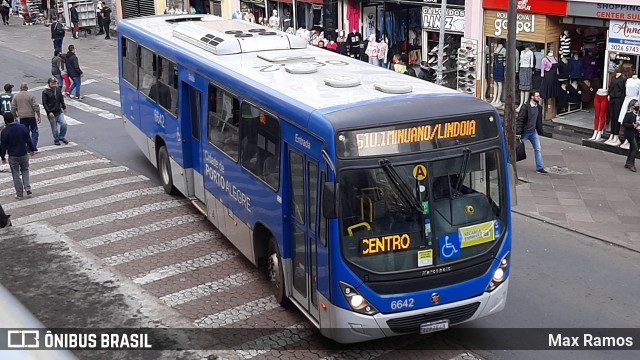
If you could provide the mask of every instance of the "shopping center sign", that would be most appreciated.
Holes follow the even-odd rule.
[[[529,13],[562,16],[567,16],[567,2],[563,0],[518,0],[518,4],[517,11],[521,13]],[[501,10],[508,11],[509,0],[483,0],[483,8],[488,9]]]
[[[625,21],[611,20],[609,25],[608,42],[608,51],[627,53],[640,55],[640,22]]]
[[[607,3],[592,3],[572,1],[568,3],[567,12],[568,16],[591,17],[596,18],[618,20],[640,21],[640,5],[626,5]]]

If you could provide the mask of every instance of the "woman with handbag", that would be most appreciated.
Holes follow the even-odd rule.
[[[9,16],[11,5],[8,0],[2,0],[2,3],[0,7],[0,12],[4,25],[9,25]]]
[[[629,102],[627,111],[623,120],[622,125],[624,128],[624,135],[630,146],[626,162],[624,167],[633,172],[636,172],[635,163],[635,159],[638,153],[639,134],[638,129],[640,126],[640,102],[634,99]]]

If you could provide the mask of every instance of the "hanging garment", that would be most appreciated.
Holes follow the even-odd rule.
[[[570,57],[570,52],[571,38],[569,35],[563,34],[560,38],[560,55],[563,57]]]
[[[587,103],[592,101],[594,97],[594,89],[588,85],[583,81],[582,81],[578,83],[579,88],[581,92],[581,99],[583,103]]]
[[[543,59],[542,71],[544,71],[543,75],[542,82],[540,89],[540,94],[542,99],[549,99],[556,98],[557,90],[559,86],[557,78],[558,68],[557,59],[548,56]]]
[[[579,52],[582,50],[583,44],[583,38],[582,34],[581,34],[576,31],[575,33],[571,34],[571,39],[572,39],[570,47],[571,52]]]
[[[631,78],[627,79],[625,84],[626,90],[626,94],[620,113],[618,120],[621,124],[626,114],[628,106],[631,100],[635,99],[639,101],[640,93],[640,80],[636,76]]]
[[[570,76],[569,76],[571,80],[581,80],[583,75],[583,63],[581,59],[579,58],[577,59],[572,57],[569,60]]]
[[[347,8],[347,18],[349,26],[349,32],[353,31],[357,31],[359,28],[359,23],[361,15],[360,10],[360,4],[353,0],[349,0]]]
[[[557,95],[557,99],[556,106],[558,115],[566,110],[567,110],[568,105],[569,101],[569,96],[568,89],[570,86],[565,87],[567,88],[560,88]]]
[[[566,63],[563,61],[559,61],[558,64],[558,80],[561,81],[569,80],[570,76],[570,66],[568,62]]]
[[[505,76],[506,49],[503,47],[501,47],[496,49],[494,53],[493,74],[494,81],[499,82],[504,82]]]
[[[582,58],[583,72],[583,79],[590,80],[594,79],[597,70],[596,67],[596,57],[592,55],[588,54]]]
[[[519,73],[519,87],[520,91],[528,91],[532,89],[532,85],[533,69],[530,67],[521,67]]]
[[[347,55],[347,38],[344,36],[338,36],[336,40],[337,46],[337,52],[342,55]]]
[[[358,59],[360,59],[360,48],[361,34],[358,32],[350,32],[347,37],[347,40],[349,56]]]
[[[573,85],[574,84],[567,86],[568,102],[574,104],[579,104],[581,101],[581,95],[578,88],[577,87],[577,83],[575,88]]]

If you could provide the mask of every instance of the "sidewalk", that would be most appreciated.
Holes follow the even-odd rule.
[[[524,182],[517,186],[517,204],[513,208],[514,212],[544,221],[640,252],[640,173],[632,173],[624,168],[625,156],[582,146],[541,136],[542,151],[545,164],[551,175],[536,174],[533,152],[530,143],[526,143],[528,158],[517,164],[518,175]],[[85,73],[85,77],[118,83],[117,38],[106,40],[101,36],[91,34],[76,40],[66,36],[63,45],[64,50],[70,44],[76,45],[81,66]],[[50,76],[48,64],[53,54],[53,48],[49,27],[13,25],[0,28],[0,45],[8,48],[44,59],[47,66],[37,71],[38,77],[34,81],[45,81]]]

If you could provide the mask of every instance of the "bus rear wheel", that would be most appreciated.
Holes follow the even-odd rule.
[[[172,174],[171,169],[171,164],[169,158],[168,152],[165,146],[161,146],[158,152],[158,170],[162,185],[166,193],[172,195],[176,195],[177,191],[173,184]]]
[[[281,306],[285,306],[289,304],[285,294],[285,285],[282,260],[279,252],[278,247],[273,237],[271,237],[269,243],[269,253],[267,261],[267,269],[270,281],[273,287],[276,300]]]

